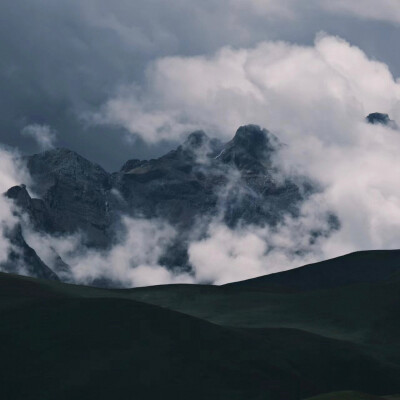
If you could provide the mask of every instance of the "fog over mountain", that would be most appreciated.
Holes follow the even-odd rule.
[[[48,275],[48,267],[62,279],[90,283],[99,283],[103,280],[112,285],[132,285],[169,281],[196,281],[205,282],[226,281],[231,278],[254,276],[264,270],[260,265],[237,269],[228,267],[224,272],[209,271],[199,256],[199,246],[207,245],[215,229],[222,229],[234,235],[243,235],[243,228],[259,232],[247,241],[250,248],[242,249],[252,258],[262,257],[267,250],[266,243],[257,235],[270,235],[265,229],[272,229],[276,235],[285,219],[300,219],[301,204],[320,190],[317,184],[302,176],[284,176],[274,160],[282,145],[274,135],[251,124],[238,129],[233,139],[226,144],[208,137],[202,130],[192,133],[181,146],[158,159],[127,161],[118,172],[109,174],[99,166],[66,149],[56,149],[22,158],[30,177],[29,193],[25,185],[14,186],[6,192],[6,198],[13,200],[14,215],[20,222],[8,235],[14,250],[4,268],[12,269],[15,258],[21,263],[16,272],[24,272],[24,264],[37,263],[35,276]],[[307,232],[310,241],[337,228],[338,220],[327,211],[317,230]],[[24,249],[29,245],[37,252],[36,261]],[[308,243],[301,247],[289,251],[310,251]],[[205,257],[215,258],[209,251],[202,252]],[[235,237],[231,241],[235,252]]]
[[[201,2],[117,1],[26,2],[5,0],[0,4],[0,91],[1,187],[0,216],[2,230],[0,263],[5,271],[95,285],[134,286],[174,282],[225,283],[287,269],[358,250],[399,248],[400,239],[399,166],[398,160],[400,109],[400,58],[396,49],[400,19],[397,0],[380,1],[379,8],[371,1],[275,1],[209,0]]]
[[[357,250],[359,240],[369,240],[374,247],[375,230],[359,234],[343,246],[348,230],[356,228],[353,210],[341,201],[336,204],[331,193],[341,189],[342,181],[333,181],[330,187],[313,177],[294,172],[283,163],[288,147],[270,132],[255,125],[239,127],[232,140],[225,142],[210,138],[202,131],[193,132],[179,147],[156,160],[127,160],[118,171],[111,174],[73,151],[57,148],[30,156],[9,159],[10,166],[21,165],[14,179],[23,179],[24,184],[13,186],[5,193],[2,244],[8,254],[1,264],[4,271],[52,279],[103,286],[126,287],[166,283],[225,283],[279,271],[331,256],[346,250]],[[398,131],[386,114],[373,113],[360,123],[366,133],[398,135]],[[381,230],[387,229],[387,222],[381,217]],[[358,202],[360,212],[367,214]],[[354,218],[346,217],[350,210]]]

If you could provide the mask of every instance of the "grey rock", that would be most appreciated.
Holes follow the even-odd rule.
[[[395,121],[390,119],[388,114],[376,112],[369,114],[366,118],[367,122],[371,124],[379,124],[387,126],[393,129],[398,129],[398,125]]]
[[[83,232],[86,236],[88,246],[98,246],[103,247],[107,245],[109,241],[108,231],[110,224],[110,219],[107,198],[107,194],[110,189],[110,178],[108,173],[98,165],[89,161],[72,151],[65,149],[55,149],[27,157],[27,167],[35,183],[34,188],[35,193],[43,200],[49,211],[49,222],[53,227],[52,232],[63,233],[74,233],[78,231]]]

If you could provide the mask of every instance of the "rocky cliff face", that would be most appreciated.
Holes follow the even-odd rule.
[[[134,217],[157,218],[167,221],[177,229],[178,237],[162,259],[168,268],[176,267],[189,269],[186,251],[186,239],[195,224],[201,227],[199,222],[216,218],[232,227],[238,224],[275,225],[286,214],[296,215],[300,204],[314,188],[310,182],[300,184],[288,179],[274,179],[278,171],[272,159],[281,145],[276,137],[269,132],[253,125],[239,127],[232,141],[225,143],[210,138],[202,131],[192,133],[182,145],[158,159],[146,160],[129,160],[122,167],[120,171],[110,174],[99,166],[66,149],[57,149],[26,157],[26,164],[34,182],[33,189],[36,198],[31,198],[24,186],[11,188],[7,193],[8,197],[14,200],[21,212],[28,215],[35,231],[56,235],[83,233],[84,246],[105,249],[114,242],[120,216],[127,215]],[[30,271],[32,275],[41,275],[45,269],[38,267],[38,272]]]
[[[110,220],[107,202],[107,195],[111,189],[110,178],[109,174],[96,164],[90,162],[72,151],[65,149],[57,149],[27,157],[27,167],[34,182],[34,191],[42,201],[47,212],[46,216],[37,223],[39,229],[47,225],[44,231],[52,233],[72,233],[80,230],[87,233],[87,245],[106,246],[108,241],[108,235],[107,231],[110,225]]]

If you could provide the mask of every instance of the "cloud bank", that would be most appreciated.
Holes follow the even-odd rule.
[[[243,49],[223,48],[212,56],[184,57],[168,57],[157,60],[148,68],[146,84],[142,87],[132,86],[123,87],[118,95],[107,102],[101,112],[93,116],[96,122],[120,124],[133,133],[152,143],[165,139],[180,139],[182,134],[196,129],[203,129],[224,139],[229,139],[238,126],[248,123],[256,123],[278,133],[285,139],[308,135],[322,138],[325,142],[350,139],[345,130],[353,127],[369,113],[375,110],[386,110],[395,120],[399,115],[400,86],[384,63],[369,59],[360,49],[339,38],[321,34],[317,38],[313,47],[300,46],[283,42],[263,42],[253,48]]]
[[[208,134],[225,140],[230,139],[239,125],[254,123],[272,130],[285,144],[275,159],[284,176],[306,175],[321,184],[321,192],[314,195],[303,205],[299,219],[287,218],[275,228],[246,226],[229,228],[216,219],[209,224],[204,237],[194,237],[189,246],[189,259],[193,267],[193,274],[173,273],[165,269],[160,261],[163,251],[175,235],[174,229],[161,221],[145,220],[124,220],[126,234],[109,252],[97,252],[81,248],[77,238],[44,238],[32,237],[27,241],[36,249],[53,248],[71,267],[73,280],[85,283],[105,277],[126,286],[179,282],[223,283],[277,271],[361,249],[398,248],[400,241],[400,167],[398,157],[400,145],[400,132],[381,125],[368,125],[364,116],[375,111],[387,112],[393,120],[400,121],[400,82],[394,78],[386,64],[370,58],[359,48],[338,37],[320,34],[313,45],[306,46],[280,41],[264,41],[252,47],[223,47],[212,55],[161,57],[150,64],[143,83],[122,84],[116,95],[111,97],[90,119],[96,124],[118,126],[152,144],[182,139],[184,134],[197,129],[206,130]],[[337,231],[328,235],[327,216],[333,213],[340,221]],[[42,250],[41,257],[45,260],[55,256]],[[3,177],[11,184],[13,171]],[[4,170],[15,171],[6,162]],[[265,4],[254,2],[254,8]],[[289,13],[284,18],[294,18]]]
[[[297,221],[288,220],[274,231],[249,227],[237,232],[219,224],[212,224],[205,239],[192,243],[188,251],[198,280],[222,283],[284,269],[310,261],[332,257],[356,250],[400,247],[400,191],[397,183],[400,178],[400,167],[397,153],[400,146],[400,132],[381,125],[367,125],[364,116],[375,111],[388,112],[394,120],[400,120],[400,85],[384,63],[368,58],[364,52],[342,39],[320,33],[313,46],[300,46],[283,42],[264,42],[251,49],[236,49],[225,47],[212,56],[182,57],[169,57],[158,60],[148,69],[146,85],[142,87],[124,87],[118,95],[107,103],[96,117],[98,121],[120,124],[151,143],[168,138],[180,139],[183,132],[201,128],[223,139],[228,139],[239,125],[251,122],[269,128],[287,145],[281,151],[277,160],[285,174],[305,174],[320,183],[323,190],[303,206],[302,218]],[[326,230],[320,217],[331,212],[339,218],[341,225],[336,233],[313,242],[312,233]],[[280,241],[286,245],[275,245]]]
[[[162,221],[155,219],[139,219],[123,217],[121,227],[121,232],[116,244],[107,250],[101,250],[89,249],[82,245],[82,237],[78,234],[65,237],[61,236],[57,237],[41,234],[33,231],[28,224],[25,225],[24,234],[28,244],[35,249],[42,260],[58,272],[61,278],[66,281],[84,284],[101,284],[105,282],[109,285],[124,287],[132,287],[153,285],[169,283],[194,283],[193,277],[188,274],[170,271],[159,263],[165,250],[175,237],[177,233],[173,227]],[[57,271],[58,255],[68,266],[65,270]]]

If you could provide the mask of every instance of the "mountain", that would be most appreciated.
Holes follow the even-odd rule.
[[[124,290],[99,289],[0,273],[0,297],[2,360],[0,367],[3,397],[13,399],[107,399],[111,397],[143,399],[241,399],[300,400],[320,396],[315,399],[356,400],[381,399],[389,393],[400,393],[400,271],[398,266],[389,277],[391,260],[397,260],[398,252],[361,253],[364,258],[372,257],[376,269],[385,272],[366,282],[357,257],[353,254],[319,265],[335,284],[323,289],[310,288],[306,275],[290,271],[298,279],[305,279],[305,290],[245,283],[226,286],[172,285]],[[343,280],[338,263],[342,262],[352,279]],[[358,262],[358,281],[350,265]],[[287,276],[280,281],[292,282]]]
[[[19,216],[28,215],[33,231],[56,237],[80,233],[82,245],[89,249],[107,250],[121,239],[121,217],[157,219],[167,222],[176,229],[177,235],[160,259],[160,263],[170,269],[191,271],[187,250],[189,238],[198,239],[205,235],[209,221],[217,220],[231,227],[242,225],[274,226],[286,215],[296,216],[303,201],[318,188],[314,183],[303,177],[284,177],[274,162],[274,158],[282,145],[273,134],[254,125],[247,125],[239,128],[231,141],[224,143],[210,138],[202,131],[192,132],[183,144],[160,158],[149,160],[127,160],[119,171],[110,173],[72,151],[65,149],[54,149],[24,158],[32,180],[29,190],[23,185],[11,188],[5,195],[17,205]],[[40,269],[31,268],[30,275],[38,277],[43,276]],[[331,230],[337,229],[337,222],[332,218]],[[56,273],[57,265],[47,265]]]
[[[109,239],[107,233],[110,223],[110,219],[107,201],[111,187],[110,177],[108,173],[99,166],[85,159],[74,152],[66,149],[55,149],[31,156],[26,158],[27,168],[34,182],[33,190],[42,201],[47,212],[40,218],[34,218],[35,228],[48,233],[72,233],[78,231],[84,231],[88,240],[87,245],[107,246]],[[27,210],[29,215],[33,214]]]
[[[399,400],[400,396],[376,396],[363,393],[346,391],[344,392],[339,392],[322,395],[314,397],[307,400]]]
[[[310,285],[310,276],[307,272],[313,272],[315,265],[307,266],[276,274],[218,287],[208,286],[175,285],[133,289],[132,294],[135,299],[168,308],[216,323],[231,326],[261,329],[281,327],[303,330],[336,339],[368,342],[381,335],[385,335],[388,344],[400,335],[400,321],[396,314],[400,309],[400,266],[398,262],[399,251],[376,251],[355,253],[318,263],[318,268],[323,271],[323,282],[330,282],[324,286]],[[349,278],[344,280],[344,272],[348,270]],[[315,278],[316,282],[321,281],[317,273]],[[376,268],[375,276],[370,272]],[[297,280],[296,286],[291,285]]]
[[[190,135],[183,145],[158,159],[146,161],[129,160],[122,168],[120,172],[112,175],[113,187],[119,192],[126,203],[125,211],[132,213],[140,213],[147,217],[157,216],[184,229],[190,228],[199,216],[210,218],[222,212],[224,221],[231,226],[243,221],[250,223],[268,222],[275,223],[279,220],[283,212],[296,212],[296,207],[303,198],[302,188],[289,180],[282,183],[277,182],[273,175],[274,171],[271,159],[277,148],[277,140],[271,133],[256,126],[250,125],[239,128],[233,140],[224,145],[207,137],[204,132],[195,132]]]
[[[232,139],[226,143],[210,138],[204,131],[197,131],[190,134],[180,146],[157,159],[145,160],[132,159],[125,162],[119,171],[109,173],[100,166],[67,149],[55,149],[23,158],[32,179],[28,188],[23,184],[9,189],[5,195],[14,202],[21,223],[11,238],[14,251],[2,269],[9,272],[21,271],[32,276],[75,281],[71,269],[53,247],[46,249],[54,255],[44,261],[38,254],[41,249],[35,248],[35,244],[27,241],[27,231],[57,239],[79,235],[80,252],[91,251],[106,252],[122,242],[128,233],[125,224],[126,218],[144,219],[169,224],[175,234],[165,245],[155,263],[175,273],[192,273],[193,269],[189,259],[188,248],[190,243],[206,238],[212,223],[225,225],[232,229],[253,226],[274,228],[287,217],[298,218],[301,206],[311,195],[321,190],[317,183],[303,176],[286,175],[277,160],[283,145],[274,134],[255,125],[247,125],[239,128]],[[320,236],[328,236],[340,227],[340,222],[334,214],[328,212],[324,230],[309,232],[314,241]],[[368,123],[395,126],[387,114],[374,113],[367,116]],[[97,277],[89,282],[94,285],[118,287],[124,284],[116,279]],[[330,284],[315,277],[321,273],[317,264],[310,274],[310,287]],[[276,278],[270,277],[269,284]],[[300,280],[306,285],[305,278]],[[295,249],[300,252],[307,249]]]
[[[375,112],[370,114],[366,117],[367,122],[371,124],[379,124],[387,126],[393,129],[398,129],[398,125],[395,121],[390,119],[388,114]]]

